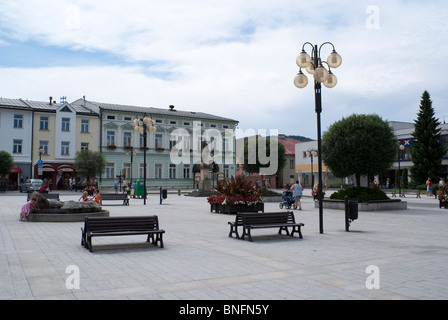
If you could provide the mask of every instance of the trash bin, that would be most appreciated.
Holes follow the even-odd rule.
[[[358,217],[358,201],[350,200],[348,202],[348,218],[353,221],[354,219],[355,221]]]
[[[345,200],[345,225],[346,231],[349,231],[350,223],[352,221],[356,220],[358,217],[358,201],[350,200],[349,201],[347,195],[344,200]]]
[[[165,199],[167,198],[167,189],[162,189],[162,198]]]
[[[142,180],[137,180],[132,183],[132,186],[134,191],[133,195],[138,197],[142,196],[142,197],[147,195],[147,190],[145,194],[144,181]]]

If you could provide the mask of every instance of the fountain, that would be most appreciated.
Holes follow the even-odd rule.
[[[60,201],[57,199],[48,199],[43,195],[35,192],[29,196],[36,198],[36,202],[37,210],[32,210],[28,217],[28,221],[35,222],[83,222],[88,215],[90,217],[95,216],[109,216],[109,211],[105,210],[94,201],[86,201],[80,202],[71,200],[69,201]]]

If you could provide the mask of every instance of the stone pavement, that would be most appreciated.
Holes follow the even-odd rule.
[[[448,209],[438,209],[438,202],[433,198],[421,198],[407,197],[408,210],[399,211],[359,212],[359,219],[353,222],[349,232],[345,232],[344,211],[324,209],[324,234],[319,233],[318,211],[309,196],[302,200],[304,211],[295,211],[296,221],[304,223],[302,239],[278,235],[276,229],[262,229],[253,231],[254,243],[228,237],[229,229],[227,222],[235,219],[232,215],[211,213],[205,198],[194,198],[170,193],[161,206],[158,195],[151,194],[145,207],[141,199],[131,199],[130,206],[113,205],[111,201],[103,206],[113,216],[154,214],[159,216],[160,226],[166,230],[163,249],[146,245],[144,236],[94,238],[93,243],[95,252],[91,253],[80,245],[82,222],[60,223],[18,222],[20,206],[27,200],[25,194],[11,193],[0,194],[0,299],[84,299],[237,300],[343,299],[348,300],[395,299],[448,299],[448,240],[447,233]],[[81,193],[67,192],[61,194],[61,200],[77,200]],[[265,211],[279,211],[278,203],[265,203]]]

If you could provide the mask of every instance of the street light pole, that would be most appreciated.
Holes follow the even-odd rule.
[[[144,188],[143,193],[144,205],[146,205],[147,190],[146,186],[147,168],[146,154],[147,146],[147,132],[153,133],[156,132],[155,121],[145,115],[144,116],[142,120],[136,119],[134,121],[135,128],[133,129],[138,133],[143,134],[144,142],[143,140],[144,146],[143,144],[144,150]]]
[[[305,74],[302,73],[301,69],[305,67],[308,73],[313,74],[314,80],[315,106],[315,110],[317,117],[318,158],[318,191],[319,213],[319,232],[323,234],[323,192],[321,140],[321,114],[322,110],[321,87],[321,82],[328,88],[333,88],[337,83],[337,77],[331,72],[331,68],[336,68],[340,66],[342,62],[340,55],[336,52],[333,44],[329,42],[325,42],[319,47],[308,42],[305,42],[302,47],[302,51],[297,58],[296,62],[299,67],[299,72],[294,79],[295,86],[299,88],[303,88],[308,84],[308,80]],[[327,44],[332,46],[333,50],[327,59],[327,61],[322,61],[320,53],[322,47]],[[306,53],[304,49],[307,44],[312,47],[312,57]],[[328,66],[328,70],[323,66],[323,62]]]

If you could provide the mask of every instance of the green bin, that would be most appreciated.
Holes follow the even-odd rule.
[[[147,189],[145,194],[144,181],[142,180],[132,181],[131,194],[131,196],[139,196],[137,197],[146,196],[147,194]]]

